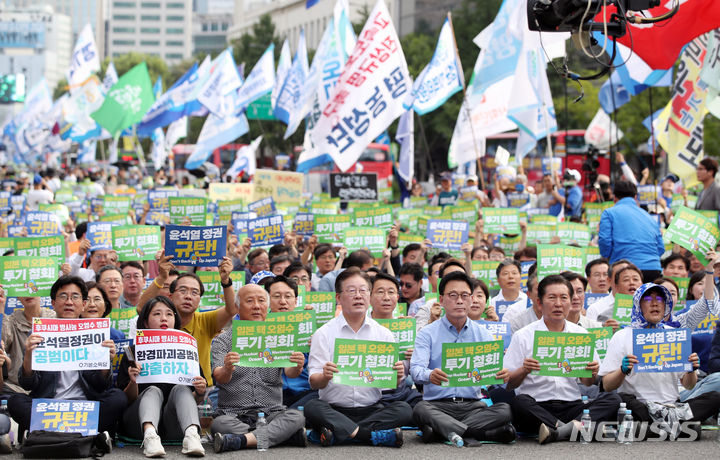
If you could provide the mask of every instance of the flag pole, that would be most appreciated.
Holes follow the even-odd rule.
[[[461,106],[461,111],[463,106],[467,112],[468,121],[470,126],[473,143],[473,147],[475,151],[478,174],[481,189],[485,190],[485,183],[481,160],[481,156],[477,144],[477,140],[472,122],[471,113],[467,104],[467,99],[465,79],[464,80],[464,73],[461,77],[463,97],[463,103]],[[459,60],[459,52],[455,36],[453,24],[452,23],[451,12],[447,12],[447,18],[449,23],[454,46],[457,60]],[[460,65],[460,70],[462,74],[462,68]]]

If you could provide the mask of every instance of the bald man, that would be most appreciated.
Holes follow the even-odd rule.
[[[241,356],[232,350],[232,328],[228,328],[213,341],[211,352],[213,376],[218,387],[218,412],[221,414],[214,419],[211,428],[214,435],[214,449],[217,453],[257,447],[258,439],[268,441],[270,447],[283,444],[304,447],[306,443],[303,414],[297,410],[284,408],[282,396],[282,372],[291,379],[299,376],[303,368],[305,358],[302,352],[293,352],[290,360],[297,365],[286,368],[253,368],[236,366]],[[236,300],[240,319],[247,321],[264,321],[267,315],[269,303],[269,294],[260,285],[250,284],[239,289]],[[264,427],[255,428],[258,412],[263,412],[269,424]]]

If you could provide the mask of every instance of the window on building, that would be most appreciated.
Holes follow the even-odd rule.
[[[141,40],[140,43],[141,46],[160,46],[160,41],[158,40]]]
[[[218,31],[218,23],[213,22],[211,25],[211,31]]]
[[[142,2],[141,4],[142,8],[160,8],[161,6],[162,5],[158,2]]]
[[[221,31],[222,29],[222,31],[226,31],[228,28],[228,23],[222,23]]]
[[[124,21],[135,21],[136,17],[135,15],[124,15],[116,14],[118,15],[113,15],[113,20]]]
[[[142,15],[141,18],[142,21],[160,21],[160,16],[158,15]]]
[[[203,23],[202,26],[202,30],[203,32],[207,32],[209,28],[209,25],[207,23]]]
[[[133,27],[113,27],[112,31],[115,33],[135,33],[136,29]]]
[[[184,46],[184,42],[183,41],[169,40],[167,41],[166,42],[166,46],[177,46],[181,47]]]
[[[136,6],[136,2],[122,1],[115,1],[117,2],[113,2],[113,6],[117,8],[135,8]]]
[[[113,45],[120,46],[133,46],[135,45],[135,41],[133,40],[113,40]]]
[[[148,27],[144,27],[140,29],[141,31],[141,33],[148,34],[159,34],[161,29],[160,28]]]
[[[168,3],[166,4],[166,8],[171,9],[183,9],[185,6],[185,4],[180,2],[180,3],[175,2],[173,3]]]
[[[182,28],[167,28],[166,31],[167,34],[183,34],[184,32]]]
[[[184,56],[180,53],[166,53],[165,56],[168,59],[182,59],[183,57]]]
[[[167,21],[184,21],[186,17],[182,16],[174,15],[169,15],[165,17]]]

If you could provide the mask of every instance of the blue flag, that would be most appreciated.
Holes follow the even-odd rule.
[[[231,142],[249,131],[249,127],[247,119],[245,115],[231,116],[220,118],[211,113],[207,118],[196,143],[195,150],[190,156],[185,164],[185,168],[189,170],[199,168],[211,154],[213,150],[223,145]]]
[[[305,85],[305,80],[309,71],[304,30],[301,32],[297,50],[291,67],[288,73],[278,96],[274,112],[275,117],[283,122],[287,125],[290,123],[291,113],[301,108],[298,105],[301,99],[302,91]]]
[[[196,98],[192,98],[192,94],[199,79],[198,66],[196,62],[170,89],[159,97],[146,114],[141,122],[137,127],[137,132],[138,136],[150,136],[155,128],[167,126],[174,121],[182,117],[190,114],[201,107],[201,105]]]

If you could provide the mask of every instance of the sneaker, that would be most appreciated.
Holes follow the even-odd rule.
[[[104,432],[97,434],[94,443],[99,451],[105,454],[108,454],[112,452],[112,439],[108,432],[104,430]]]
[[[403,434],[401,428],[397,428],[389,430],[380,430],[371,432],[371,438],[372,444],[376,446],[401,447],[403,444]]]
[[[320,443],[322,447],[328,447],[332,445],[334,441],[334,436],[331,430],[325,427],[322,427],[320,431]]]
[[[215,453],[219,453],[229,451],[234,451],[242,449],[247,446],[243,442],[246,436],[242,435],[224,434],[216,433],[213,440],[213,448]]]
[[[166,455],[166,453],[163,447],[161,442],[161,438],[156,434],[152,434],[148,433],[144,437],[142,444],[143,450],[144,455],[149,458],[162,457]]]
[[[307,441],[306,430],[305,428],[301,428],[294,433],[286,442],[285,444],[289,446],[298,447],[307,447]]]
[[[557,430],[549,427],[543,423],[540,426],[538,433],[538,443],[542,445],[556,441],[558,436]]]
[[[201,439],[197,431],[193,431],[189,433],[184,437],[182,445],[182,453],[186,455],[200,457],[205,456],[205,451],[202,445]]]
[[[426,425],[421,427],[421,440],[426,444],[433,442],[434,438],[434,432],[432,428],[428,425]]]
[[[5,434],[0,436],[0,453],[3,454],[8,454],[12,453],[12,447],[9,434]]]

